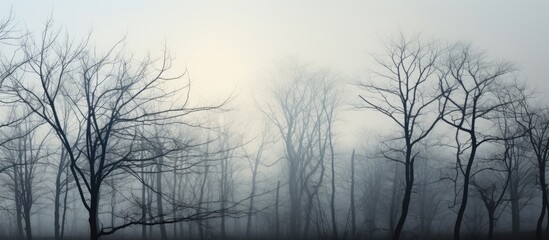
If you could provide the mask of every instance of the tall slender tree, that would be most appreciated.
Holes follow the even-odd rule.
[[[468,201],[471,176],[479,147],[487,142],[502,140],[495,132],[483,128],[483,124],[491,124],[495,113],[510,102],[499,102],[498,97],[499,89],[505,89],[506,82],[510,80],[515,68],[512,64],[505,62],[491,61],[487,59],[485,55],[474,51],[470,45],[464,44],[456,44],[449,51],[444,68],[447,73],[446,77],[441,79],[440,87],[444,90],[444,100],[449,104],[442,120],[455,129],[456,153],[456,172],[462,177],[461,192],[461,197],[453,234],[455,240],[460,239],[461,226]]]
[[[360,82],[356,84],[368,94],[359,96],[363,101],[362,108],[373,110],[382,114],[399,127],[398,135],[395,139],[397,147],[392,149],[398,153],[397,157],[385,155],[390,159],[404,165],[405,191],[402,199],[400,216],[393,232],[392,240],[396,240],[400,238],[403,227],[408,215],[414,183],[414,163],[419,153],[414,147],[428,136],[441,119],[443,112],[433,114],[439,107],[444,109],[446,102],[440,99],[444,90],[431,87],[437,85],[440,78],[444,76],[444,72],[440,71],[439,60],[443,55],[435,42],[424,42],[418,37],[410,38],[400,35],[400,37],[386,43],[384,55],[374,57],[382,70],[373,72],[376,77],[368,82]]]
[[[330,127],[334,122],[339,99],[339,92],[335,76],[327,71],[311,71],[306,66],[293,63],[281,67],[280,75],[273,80],[272,95],[272,102],[268,102],[262,110],[276,129],[281,137],[284,149],[284,159],[286,160],[288,177],[288,191],[290,199],[289,222],[288,220],[289,237],[296,238],[305,238],[310,230],[314,206],[318,191],[323,182],[325,175],[325,162],[330,153],[329,140],[332,136],[334,130]]]

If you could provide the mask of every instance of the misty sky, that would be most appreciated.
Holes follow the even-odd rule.
[[[187,67],[194,87],[193,98],[211,100],[222,99],[235,91],[238,95],[238,102],[248,103],[269,78],[269,72],[275,70],[281,61],[290,57],[315,66],[329,68],[338,73],[349,82],[366,77],[367,70],[372,67],[371,54],[378,52],[383,40],[401,31],[410,34],[418,33],[450,41],[462,40],[469,41],[478,48],[486,50],[489,55],[517,63],[520,68],[520,76],[541,92],[549,92],[549,83],[547,76],[549,49],[549,1],[363,1],[144,1],[140,0],[122,1],[9,1],[1,0],[0,5],[0,14],[7,15],[11,7],[18,24],[39,31],[45,21],[51,14],[57,26],[65,28],[68,32],[84,35],[92,31],[94,43],[100,46],[110,46],[126,35],[128,47],[138,54],[149,52],[159,54],[165,42],[176,59],[175,67],[181,71]]]

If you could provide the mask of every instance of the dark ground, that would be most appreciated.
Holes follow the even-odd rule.
[[[499,233],[494,235],[494,239],[499,240],[526,240],[535,239],[535,232],[524,232],[519,234],[503,233]],[[248,238],[244,237],[239,238],[237,237],[229,237],[224,240],[253,240],[257,239],[266,240],[305,240],[324,239],[328,240],[328,238],[313,238],[303,239],[281,238],[277,239],[269,236],[257,236]],[[403,240],[453,240],[452,235],[434,235],[428,238],[420,238],[416,236],[404,236],[400,238]],[[473,236],[463,235],[461,239],[464,240],[483,240],[488,239],[487,235],[481,235]],[[139,238],[133,238],[126,235],[123,239],[119,236],[107,236],[100,239],[105,240],[117,240],[121,239],[130,240],[139,240]],[[83,236],[81,237],[65,237],[64,240],[85,240],[89,238]],[[362,237],[359,239],[366,240],[382,240],[391,239],[387,237],[381,238],[372,238]],[[54,240],[54,237],[33,237],[33,240]],[[16,238],[9,238],[0,236],[0,240],[20,240]],[[549,233],[547,233],[543,239],[549,240]],[[149,239],[147,240],[163,240],[160,238]],[[350,237],[344,240],[352,240]]]

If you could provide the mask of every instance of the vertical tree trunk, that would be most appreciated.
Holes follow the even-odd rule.
[[[277,181],[276,195],[275,200],[275,231],[276,239],[279,239],[280,237],[280,231],[279,212],[279,197],[280,181]]]
[[[226,203],[225,200],[222,200],[221,205],[221,224],[221,239],[226,239],[226,223],[225,210],[224,210],[226,206],[225,207]]]
[[[290,168],[288,187],[290,199],[290,207],[289,226],[289,232],[290,238],[299,238],[299,230],[300,232],[299,223],[299,219],[301,215],[301,202],[298,195],[298,183],[299,185],[296,169],[297,171],[297,166],[290,166],[296,164],[293,162],[289,162]]]
[[[476,152],[477,147],[476,142],[476,138],[472,136],[472,143],[471,152],[467,163],[466,170],[464,176],[464,182],[463,187],[462,200],[458,212],[454,228],[454,240],[460,240],[460,234],[462,221],[464,216],[467,204],[468,198],[469,189],[470,181],[470,176],[472,167]]]
[[[141,175],[141,179],[143,182],[141,188],[141,197],[142,205],[141,214],[141,218],[144,219],[147,217],[147,208],[146,191],[146,187],[144,182],[146,181],[144,173],[144,164],[142,161],[140,165]],[[146,225],[142,225],[141,228],[141,236],[142,240],[145,240],[147,235],[147,227]]]
[[[516,168],[510,175],[510,190],[511,208],[512,226],[512,230],[513,234],[517,234],[520,233],[520,208],[519,204],[518,183],[518,178],[516,178],[516,174],[518,173],[518,168]]]
[[[408,213],[412,190],[413,182],[413,180],[406,180],[406,185],[405,192],[402,204],[402,208],[400,217],[395,229],[394,235],[393,236],[393,240],[397,240],[401,237],[400,236],[402,230]],[[406,178],[410,178],[410,174],[413,179],[413,173],[408,173],[414,170],[413,169],[413,168],[406,167]]]
[[[56,179],[56,183],[54,199],[54,236],[55,240],[59,240],[61,239],[60,228],[60,205],[61,191],[59,185],[60,183],[58,179]]]
[[[256,189],[256,182],[257,172],[260,160],[261,152],[262,152],[263,144],[262,145],[256,155],[255,161],[254,164],[252,171],[252,184],[249,199],[250,197],[250,204],[249,202],[247,221],[246,232],[246,236],[249,237],[251,232],[252,218],[252,213],[254,206],[254,200]]]
[[[111,210],[111,226],[115,226],[115,220],[116,202],[116,196],[115,183],[113,178],[111,176],[110,182],[112,189],[111,202],[110,200]]]
[[[209,169],[209,165],[206,165],[204,174],[201,185],[199,197],[198,202],[197,214],[199,217],[202,211],[202,205],[204,197],[206,184],[207,180],[208,173]],[[205,239],[203,225],[200,221],[198,225],[200,239],[203,240]]]
[[[545,165],[543,160],[539,161],[540,166],[538,167],[539,171],[539,180],[542,193],[542,209],[536,225],[536,239],[541,240],[542,238],[542,232],[543,226],[542,226],[545,214],[546,211],[549,204],[548,202],[547,193],[547,185],[545,181]]]
[[[22,204],[23,208],[23,215],[25,222],[25,231],[27,240],[32,240],[31,215],[31,210],[33,202],[32,185],[32,180],[34,176],[32,172],[33,164],[28,161],[34,161],[32,151],[33,149],[32,138],[24,138],[23,143],[23,158],[24,164],[22,169],[24,169],[24,173],[21,175],[23,180],[21,184],[23,192],[22,191],[23,200],[24,200]],[[29,154],[27,150],[28,149],[32,150]]]
[[[96,190],[95,184],[91,184],[90,201],[90,208],[88,212],[89,214],[90,239],[91,240],[97,240],[99,239],[98,226],[98,210],[99,202],[98,195],[99,191],[98,189]],[[91,177],[92,180],[96,178]]]
[[[65,190],[64,191],[63,208],[62,219],[60,235],[60,240],[61,240],[64,238],[65,232],[65,227],[67,208],[68,197],[69,187],[69,180],[68,178],[69,174],[69,170],[66,166],[66,172],[65,176],[66,176],[64,183]]]
[[[21,192],[19,182],[19,170],[20,166],[15,165],[17,166],[14,166],[14,198],[16,211],[16,215],[17,231],[18,239],[23,239],[24,234],[23,227],[23,221],[22,217],[23,213],[22,206],[22,202],[20,192]]]
[[[176,209],[176,201],[177,181],[177,164],[174,164],[173,177],[173,181],[172,198],[173,203],[171,208]],[[174,223],[173,226],[173,238],[174,240],[178,239],[177,234],[177,223]],[[177,212],[174,210],[173,214],[173,218],[176,219],[177,215]]]
[[[393,236],[393,240],[397,240],[399,239],[407,217],[410,203],[411,199],[411,195],[414,182],[414,157],[412,157],[412,146],[410,140],[410,136],[408,130],[405,133],[406,147],[405,164],[405,191],[402,203],[401,214],[395,229]],[[408,126],[408,120],[405,124],[405,129],[409,129]]]
[[[31,221],[31,212],[32,200],[30,196],[27,196],[27,200],[30,202],[28,202],[24,205],[24,209],[25,227],[26,239],[28,240],[32,240],[33,238],[32,234]],[[28,193],[28,195],[31,195],[31,193]],[[26,190],[29,191],[31,190]]]
[[[58,168],[57,176],[56,177],[54,197],[54,236],[55,240],[59,240],[61,239],[60,235],[60,212],[61,190],[63,186],[61,186],[61,173],[64,173],[61,169],[61,162]]]
[[[494,229],[494,221],[495,221],[494,217],[494,213],[495,209],[493,210],[489,210],[489,227],[488,238],[489,240],[493,240],[494,238],[494,233],[493,235]]]
[[[61,196],[63,187],[63,183],[62,176],[65,172],[65,160],[66,150],[63,146],[61,149],[59,164],[57,170],[55,183],[54,206],[54,236],[56,240],[61,240],[61,225],[60,220]],[[65,206],[63,210],[67,209]],[[65,175],[66,179],[68,175]],[[67,179],[64,180],[67,182]]]
[[[222,169],[221,170],[221,181],[220,185],[221,193],[221,225],[221,239],[226,239],[226,215],[225,211],[228,194],[228,159],[226,158],[222,160],[221,165]]]
[[[152,194],[152,190],[150,188],[148,191],[148,199],[150,199],[151,201],[147,203],[147,208],[149,216],[152,217],[153,215],[152,211],[152,198],[153,198]],[[153,239],[153,233],[155,225],[149,225],[148,232],[148,237],[149,239]],[[150,185],[154,184],[154,180],[151,180],[153,183]]]
[[[351,187],[350,191],[351,209],[350,208],[351,214],[351,229],[352,239],[356,239],[357,237],[356,221],[355,194],[355,151],[353,148],[351,159]]]
[[[332,228],[333,238],[338,240],[338,235],[336,218],[335,201],[336,190],[335,183],[335,163],[334,148],[332,140],[331,131],[331,124],[329,124],[329,137],[328,135],[329,141],[330,152],[331,162],[331,188],[332,192],[331,196],[330,207],[331,212]]]
[[[469,182],[468,178],[466,175],[464,182],[465,180],[462,196],[462,200],[458,212],[454,228],[454,240],[459,240],[460,238],[460,234],[461,224],[465,213],[466,205],[468,200]]]
[[[159,157],[157,165],[156,183],[156,187],[157,209],[159,217],[160,222],[164,222],[164,217],[162,193],[162,173],[163,157]],[[167,234],[166,227],[164,224],[160,224],[159,226],[161,237],[161,238],[165,240],[168,239]]]
[[[399,183],[399,177],[398,179],[399,174],[398,163],[395,163],[395,168],[393,178],[393,185],[391,197],[391,203],[389,211],[389,231],[394,232],[396,228],[395,224],[397,211],[398,202],[397,197],[398,199],[397,193],[398,195]]]

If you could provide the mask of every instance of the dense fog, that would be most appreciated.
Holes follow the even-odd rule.
[[[542,8],[500,3],[505,15],[486,4],[426,3],[392,11],[397,2],[382,3],[263,3],[237,1],[233,4],[184,2],[87,3],[77,4],[59,1],[33,3],[2,2],[0,7],[0,239],[394,239],[547,239],[549,235],[549,196],[546,176],[549,157],[549,107],[545,98],[549,89],[545,65],[540,63],[548,54],[549,30],[540,23],[548,19]],[[453,10],[470,10],[459,18]]]

